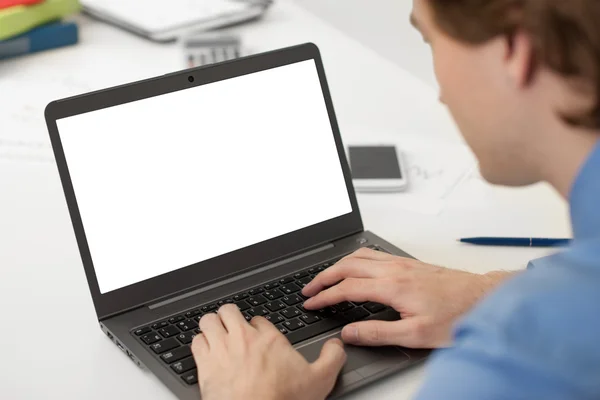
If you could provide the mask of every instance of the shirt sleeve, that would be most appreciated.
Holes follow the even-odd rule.
[[[525,399],[513,383],[515,377],[515,361],[503,354],[503,350],[490,335],[490,332],[480,331],[474,331],[464,325],[457,332],[456,345],[452,348],[438,351],[433,357],[429,364],[425,383],[416,399],[421,400],[488,400]]]
[[[455,342],[454,347],[435,352],[428,365],[425,383],[415,399],[420,400],[478,400],[585,399],[592,398],[582,393],[574,382],[585,377],[584,368],[577,369],[572,355],[565,348],[577,349],[577,345],[560,348],[556,346],[566,344],[573,335],[566,331],[561,332],[555,328],[573,322],[567,317],[562,318],[571,308],[566,297],[537,296],[536,289],[548,282],[532,281],[527,275],[517,278],[487,299],[459,324],[454,333]],[[576,359],[584,360],[583,346]]]

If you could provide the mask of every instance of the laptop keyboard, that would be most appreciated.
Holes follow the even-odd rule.
[[[294,274],[235,295],[208,304],[202,305],[160,321],[154,322],[136,329],[132,333],[175,374],[187,385],[197,384],[197,373],[190,346],[194,337],[201,332],[197,324],[203,315],[217,311],[219,307],[225,304],[236,304],[248,322],[255,316],[262,316],[274,324],[277,328],[293,345],[321,334],[341,327],[349,323],[369,318],[377,319],[375,315],[391,309],[381,304],[372,302],[345,302],[316,311],[308,311],[301,306],[307,298],[299,292],[318,274],[331,266],[341,258],[303,270]],[[375,246],[368,246],[379,251],[385,251]]]

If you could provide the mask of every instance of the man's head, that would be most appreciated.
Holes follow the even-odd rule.
[[[531,184],[547,178],[547,168],[553,153],[571,140],[597,140],[600,124],[600,0],[414,0],[412,21],[432,47],[436,74],[441,88],[441,99],[449,108],[465,138],[479,159],[483,176],[492,183],[517,186]]]

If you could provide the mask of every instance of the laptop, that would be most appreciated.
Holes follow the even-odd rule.
[[[170,0],[166,2],[155,0],[81,0],[83,10],[87,15],[147,39],[161,43],[172,42],[183,36],[195,33],[224,28],[261,18],[271,6],[273,0]]]
[[[325,340],[338,336],[348,322],[371,319],[398,320],[398,313],[382,304],[345,302],[313,313],[304,309],[301,289],[316,275],[362,247],[406,257],[410,256],[375,234],[364,230],[319,50],[314,44],[307,44],[190,70],[53,102],[46,107],[46,121],[93,302],[101,330],[136,365],[153,373],[181,400],[199,399],[196,368],[190,349],[200,318],[227,303],[235,303],[248,321],[255,316],[266,316],[307,360],[315,361]],[[425,360],[430,352],[396,347],[366,348],[347,346],[348,360],[330,397],[336,397]]]

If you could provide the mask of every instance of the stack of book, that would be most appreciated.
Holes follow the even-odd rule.
[[[78,27],[74,22],[62,21],[62,19],[81,10],[79,0],[0,0],[0,60],[11,57],[72,45],[78,42]]]

